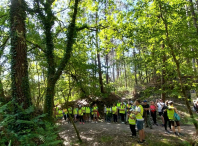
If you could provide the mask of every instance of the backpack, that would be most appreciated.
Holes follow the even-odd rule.
[[[180,121],[181,118],[179,116],[175,111],[174,113],[174,117],[175,121]]]

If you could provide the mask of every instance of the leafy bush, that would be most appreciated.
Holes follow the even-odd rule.
[[[14,104],[13,101],[10,102],[4,105],[0,105],[0,137],[1,137],[0,141],[0,145],[3,146],[7,145],[14,146],[32,146],[36,145],[43,146],[53,146],[62,145],[62,141],[61,140],[57,140],[58,136],[58,132],[57,127],[53,124],[43,120],[46,115],[47,114],[43,114],[38,116],[33,116],[35,110],[33,106],[29,107],[29,108],[24,110],[21,106]]]

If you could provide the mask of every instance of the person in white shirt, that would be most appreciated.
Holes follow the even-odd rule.
[[[163,108],[165,104],[163,102],[161,98],[157,103],[158,111],[160,118],[161,116],[162,122],[163,127],[164,125],[164,119],[162,109]]]

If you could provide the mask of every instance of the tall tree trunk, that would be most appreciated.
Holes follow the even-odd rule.
[[[181,77],[181,73],[179,60],[175,57],[177,56],[175,55],[173,46],[170,42],[169,35],[168,26],[167,22],[163,16],[162,11],[161,1],[160,3],[159,1],[160,16],[164,24],[165,29],[166,33],[166,39],[168,46],[171,50],[171,52],[170,52],[177,67],[177,72],[181,88],[181,91],[183,95],[185,98],[185,102],[189,113],[191,118],[196,130],[196,135],[198,135],[198,123],[194,117],[192,110],[188,101],[188,96],[186,94],[185,88]]]
[[[125,82],[125,86],[127,89],[127,75],[126,66],[125,57],[124,59],[124,72]],[[123,51],[123,55],[124,57],[124,53]]]
[[[0,80],[0,102],[4,102],[3,103],[5,102],[5,98],[3,86],[1,79]],[[0,75],[1,77],[2,68],[1,64],[0,67]]]
[[[99,44],[98,39],[98,26],[96,29],[96,42],[97,56],[98,66],[99,80],[100,85],[101,93],[104,93],[104,89],[102,75],[101,63],[100,58],[99,46],[98,42]],[[96,27],[98,24],[98,10],[96,13]]]
[[[14,109],[13,112],[16,116],[15,120],[22,120],[29,121],[31,117],[31,115],[24,114],[22,110],[18,105],[22,106],[23,109],[27,109],[32,105],[30,91],[29,85],[28,70],[27,54],[26,37],[26,24],[25,26],[26,14],[25,10],[26,8],[26,4],[24,0],[18,1],[20,0],[11,0],[10,13],[10,27],[11,49],[11,78],[12,100],[14,105]],[[22,130],[24,135],[26,133],[26,129],[30,129],[30,124],[24,123],[20,123],[16,126],[9,130],[13,130],[16,133],[22,134],[21,132]],[[15,122],[14,120],[13,123]]]
[[[138,84],[137,81],[137,66],[135,61],[134,65],[134,69],[135,77],[135,84],[137,85]],[[133,57],[136,58],[136,54],[134,49],[133,53]]]
[[[48,67],[47,74],[47,84],[46,95],[44,103],[44,113],[48,113],[48,117],[49,121],[52,121],[53,110],[54,102],[55,88],[55,84],[56,82],[54,80],[55,70],[54,53],[54,46],[52,34],[51,30],[54,23],[52,22],[45,22],[45,34],[46,38],[45,39],[46,45],[46,49],[47,65],[48,63],[47,69]]]
[[[40,76],[38,67],[38,63],[36,61],[36,67],[38,79],[37,84],[38,82],[38,95],[36,103],[36,107],[39,107],[39,104],[41,96],[40,82]]]
[[[26,14],[25,10],[26,8],[26,4],[24,0],[19,0],[21,1],[15,0],[11,0],[10,13],[10,21],[11,25],[10,29],[11,45],[11,71],[12,91],[12,97],[14,101],[18,104],[23,104],[23,108],[26,109],[30,106],[32,105],[30,94],[29,82],[28,75],[28,67],[27,56],[26,35],[26,25],[25,27]],[[20,120],[23,117],[19,117]]]
[[[113,62],[112,60],[113,64],[112,72],[113,74],[113,82],[115,82],[115,61],[114,60],[115,56],[115,52],[112,47],[112,52],[113,60],[112,58]]]
[[[106,56],[106,68],[107,66],[106,71],[106,82],[108,85],[109,81],[108,83],[109,79],[109,76],[108,71],[109,73],[108,66],[109,65],[108,61],[109,57],[108,59],[108,53]]]
[[[192,1],[193,0],[189,0],[190,4],[190,8],[193,20],[194,26],[196,28],[196,32],[198,36],[198,27],[197,20],[197,16],[194,9],[194,5]]]
[[[163,60],[162,70],[161,79],[161,88],[162,90],[161,97],[164,103],[166,98],[165,96],[166,96],[165,90],[166,90],[165,86],[165,82],[166,70],[165,69],[166,65],[165,67],[166,57],[165,52],[164,52],[162,60]],[[163,43],[162,45],[162,49],[163,51],[165,46]]]

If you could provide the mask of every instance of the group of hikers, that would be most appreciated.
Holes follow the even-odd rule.
[[[180,122],[180,117],[179,117],[177,109],[173,106],[173,101],[168,101],[168,100],[164,103],[162,99],[158,99],[154,102],[155,101],[150,101],[150,106],[147,100],[142,101],[144,102],[140,102],[140,100],[136,100],[133,104],[132,100],[127,101],[127,103],[122,100],[121,102],[119,101],[111,106],[107,105],[109,106],[104,105],[104,118],[106,122],[109,122],[118,123],[118,121],[121,121],[121,123],[129,124],[131,130],[132,136],[133,137],[137,136],[136,135],[136,125],[137,127],[137,132],[138,130],[140,141],[139,139],[138,143],[142,143],[145,141],[144,126],[149,128],[152,129],[154,125],[158,126],[157,119],[157,113],[160,117],[161,122],[162,120],[162,125],[165,129],[165,133],[167,134],[171,134],[172,133],[178,136],[181,135]],[[77,105],[72,108],[70,105],[67,109],[61,109],[61,108],[57,106],[54,110],[54,114],[57,119],[61,119],[63,118],[69,122],[73,118],[75,123],[79,121],[80,124],[85,124],[85,122],[88,122],[97,123],[100,116],[97,105],[95,103],[92,107],[88,104],[86,105]],[[179,132],[176,132],[175,127],[177,127],[178,131]],[[168,131],[167,127],[168,125],[169,129]]]
[[[60,106],[56,106],[54,109],[54,115],[57,120],[61,120],[64,116],[65,121],[69,121],[67,122],[70,123],[70,118],[73,118],[75,123],[76,122],[79,121],[81,125],[82,124],[85,124],[85,122],[90,122],[91,120],[89,119],[92,119],[93,122],[97,123],[99,115],[98,108],[96,104],[94,104],[91,108],[89,104],[85,105],[77,105],[72,108],[71,106],[68,106],[68,108],[63,109],[62,110]]]

